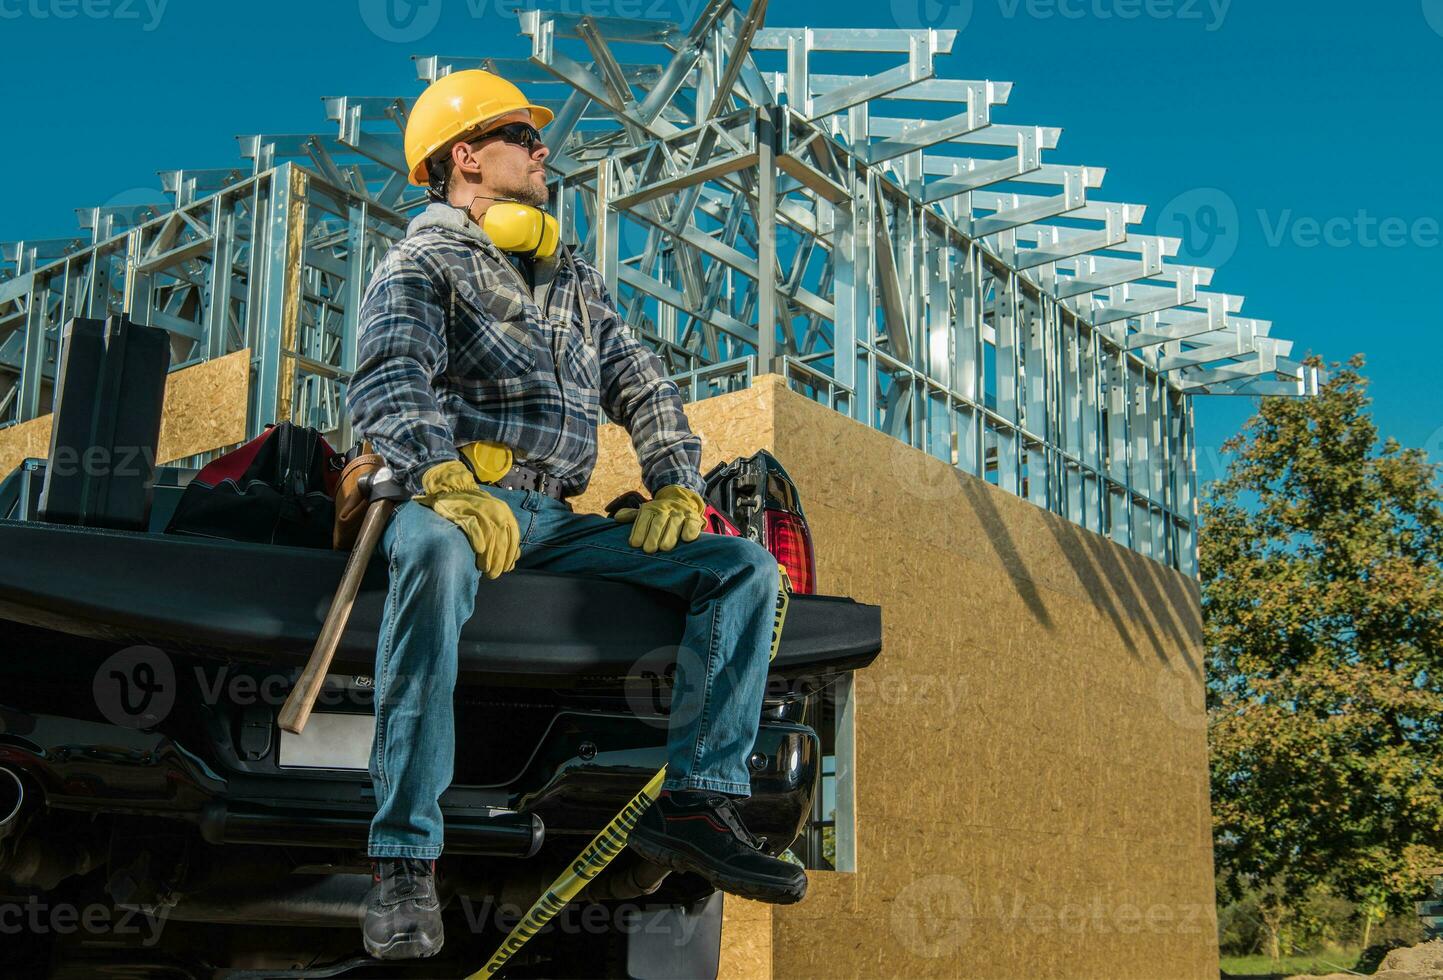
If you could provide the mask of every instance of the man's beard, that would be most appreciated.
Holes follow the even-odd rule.
[[[545,185],[538,187],[530,180],[529,176],[515,187],[504,191],[502,196],[509,197],[518,202],[539,208],[544,208],[549,202],[549,188]]]

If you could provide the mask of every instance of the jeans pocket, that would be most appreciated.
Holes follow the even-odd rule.
[[[486,484],[485,490],[506,504],[511,510],[517,524],[520,542],[525,543],[531,535],[536,517],[535,492],[528,490],[520,490],[504,488]]]

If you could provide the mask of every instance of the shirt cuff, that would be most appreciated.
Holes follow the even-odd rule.
[[[693,468],[660,471],[653,474],[648,474],[644,482],[649,493],[653,495],[661,488],[670,485],[679,485],[692,490],[700,495],[705,496],[705,482],[700,473]]]
[[[459,461],[459,455],[453,451],[448,454],[443,452],[435,455],[426,457],[410,466],[405,470],[397,473],[397,478],[408,493],[414,496],[425,492],[421,480],[424,473],[432,467],[446,461]]]

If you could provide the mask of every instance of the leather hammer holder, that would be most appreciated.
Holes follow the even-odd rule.
[[[362,478],[373,474],[385,465],[381,455],[374,453],[358,455],[346,465],[340,476],[335,496],[335,521],[333,535],[333,549],[350,552],[357,540],[368,504],[368,499],[361,489]]]

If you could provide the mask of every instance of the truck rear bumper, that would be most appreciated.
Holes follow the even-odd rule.
[[[19,773],[45,805],[71,810],[162,817],[193,823],[206,841],[215,844],[261,844],[363,850],[375,801],[367,772],[295,770],[253,761],[243,773],[209,763],[216,746],[184,745],[172,736],[50,714],[31,714],[0,707],[0,765]],[[595,834],[665,761],[665,731],[640,719],[605,713],[560,712],[510,786],[453,786],[442,797],[447,852],[525,858],[536,854],[548,829],[562,836]],[[741,808],[750,828],[783,848],[791,843],[809,811],[820,762],[816,735],[805,726],[765,719],[752,757],[753,795]]]

